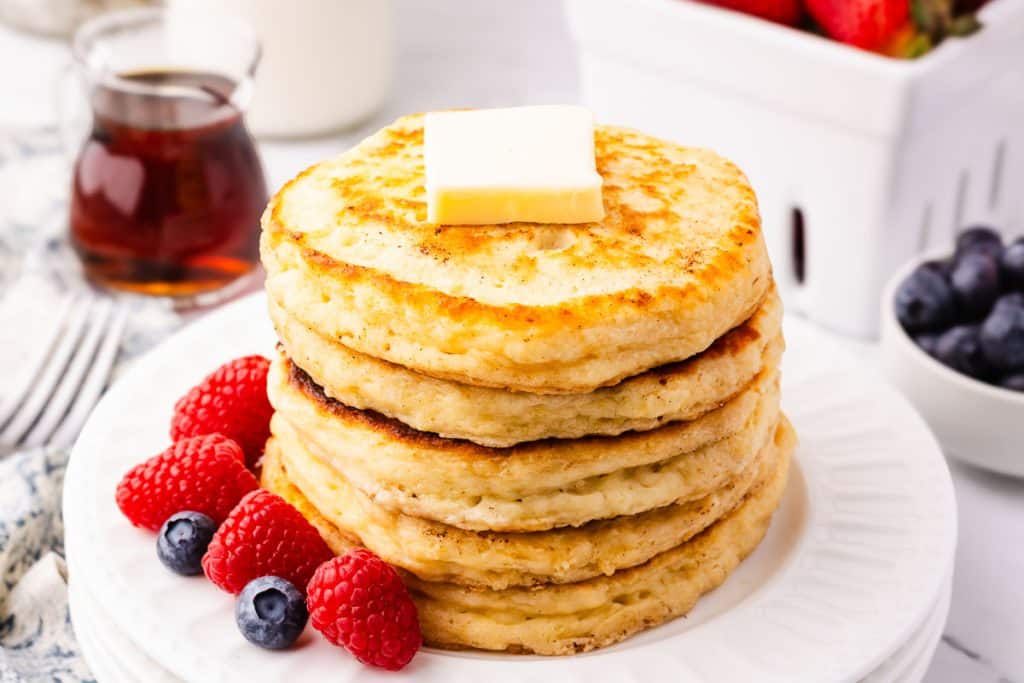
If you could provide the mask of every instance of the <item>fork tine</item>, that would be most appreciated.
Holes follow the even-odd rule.
[[[10,419],[19,405],[23,403],[31,388],[35,379],[39,376],[64,326],[65,322],[74,309],[74,303],[79,300],[81,296],[68,294],[62,298],[54,324],[47,336],[35,349],[35,356],[30,359],[20,374],[15,378],[16,384],[3,398],[0,402],[0,426],[6,424]]]
[[[43,406],[54,390],[61,377],[85,327],[93,301],[86,298],[86,304],[75,307],[48,362],[21,404],[16,410],[9,424],[0,431],[0,443],[17,445],[40,413]]]
[[[111,300],[104,298],[94,307],[87,329],[70,362],[60,379],[54,392],[43,408],[42,412],[31,431],[23,439],[21,445],[29,448],[45,444],[64,416],[72,400],[79,389],[94,359],[95,354],[108,325],[113,306]]]
[[[60,448],[70,447],[81,430],[104,388],[119,351],[121,341],[127,322],[129,306],[121,301],[114,310],[111,323],[107,326],[106,334],[97,352],[91,368],[72,406],[50,442],[54,446]]]

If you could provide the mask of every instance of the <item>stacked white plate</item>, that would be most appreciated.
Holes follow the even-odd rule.
[[[115,507],[113,490],[125,470],[166,447],[169,417],[175,399],[220,363],[241,354],[271,352],[276,341],[265,314],[265,302],[258,296],[238,302],[186,329],[137,363],[98,406],[74,450],[65,485],[65,513],[72,616],[85,656],[100,683],[127,681],[257,683],[301,676],[304,683],[416,679],[424,682],[605,681],[743,682],[920,681],[937,645],[948,610],[956,524],[952,484],[938,446],[921,419],[900,396],[819,333],[799,320],[788,320],[782,401],[801,438],[785,499],[763,544],[719,589],[704,597],[690,615],[604,650],[568,658],[544,658],[425,650],[399,675],[368,669],[309,629],[290,652],[267,652],[246,643],[234,625],[233,600],[200,577],[187,579],[171,574],[156,560],[154,535],[132,528]]]

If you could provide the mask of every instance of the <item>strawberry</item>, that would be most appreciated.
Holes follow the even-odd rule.
[[[957,14],[974,12],[978,10],[987,3],[987,0],[956,0],[954,4],[954,9]]]
[[[116,489],[116,502],[123,513],[135,526],[157,531],[171,515],[186,510],[205,514],[218,525],[246,493],[258,488],[258,483],[252,473],[245,468],[243,452],[235,442],[219,434],[181,439],[161,453],[134,467],[122,479]]]
[[[417,609],[395,569],[367,549],[357,548],[320,566],[316,571],[307,588],[307,604],[312,624],[330,643],[344,647],[363,663],[393,671],[403,669],[414,656],[422,642]]]
[[[930,51],[934,46],[929,35],[925,33],[912,23],[908,23],[897,32],[891,39],[877,49],[879,53],[892,57],[911,59],[919,57]]]
[[[980,29],[981,25],[973,12],[962,5],[951,0],[911,0],[910,5],[911,13],[914,23],[921,33],[926,36],[935,46],[949,36],[967,36]]]
[[[271,575],[282,578],[301,588],[306,585],[318,566],[332,557],[332,552],[312,525],[294,507],[278,496],[263,489],[247,494],[231,512],[215,534],[202,561],[205,574],[216,585],[229,593],[236,594],[255,578]]]
[[[172,440],[204,434],[221,433],[237,441],[245,453],[247,462],[250,467],[256,464],[269,437],[269,423],[273,411],[265,389],[270,360],[261,356],[255,355],[235,359],[219,367],[178,401],[175,406],[170,432]]]
[[[802,16],[802,6],[800,0],[699,0],[705,3],[740,12],[790,26],[794,26],[798,24]]]
[[[909,0],[806,0],[807,10],[827,35],[841,42],[868,50],[878,50],[891,43],[909,21]]]

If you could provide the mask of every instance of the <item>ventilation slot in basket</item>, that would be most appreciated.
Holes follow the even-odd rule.
[[[998,206],[1001,194],[1005,160],[1007,148],[1007,143],[1004,138],[997,146],[993,163],[992,178],[992,182],[990,187],[989,202],[990,209],[994,209]]]
[[[791,260],[794,278],[797,284],[804,285],[806,276],[806,230],[803,212],[799,207],[793,207],[791,214]]]
[[[970,178],[966,170],[962,170],[959,175],[953,221],[953,234],[956,235],[963,227],[966,201]]]
[[[931,241],[932,205],[929,203],[925,208],[921,219],[917,249],[918,253],[922,253],[929,249]]]

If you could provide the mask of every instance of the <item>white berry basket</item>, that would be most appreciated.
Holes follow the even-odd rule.
[[[915,60],[892,59],[849,47],[813,34],[687,0],[566,0],[567,15],[580,52],[583,99],[601,121],[632,126],[683,143],[714,148],[744,168],[757,192],[776,275],[790,307],[837,331],[866,337],[878,334],[878,299],[886,279],[912,256],[939,246],[948,247],[957,229],[975,222],[988,223],[1010,234],[1024,230],[1024,0],[993,0],[978,13],[984,28],[968,38],[947,40],[930,54]]]

